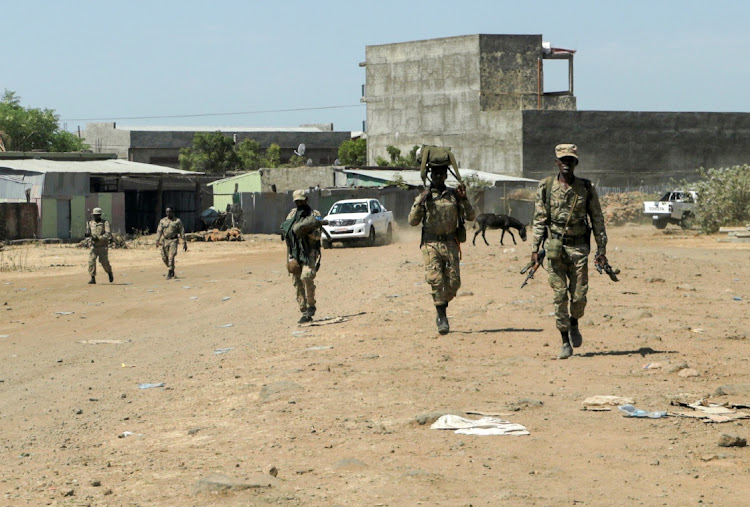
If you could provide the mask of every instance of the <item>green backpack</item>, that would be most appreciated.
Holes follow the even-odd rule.
[[[422,145],[421,150],[420,173],[423,183],[426,183],[427,171],[429,167],[445,166],[452,167],[455,172],[454,175],[459,182],[461,181],[455,157],[450,150],[450,148],[435,146]]]

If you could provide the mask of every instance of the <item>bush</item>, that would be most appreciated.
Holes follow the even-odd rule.
[[[700,168],[698,173],[702,179],[689,186],[698,192],[697,219],[702,231],[706,233],[717,232],[721,226],[734,226],[743,225],[750,220],[750,167],[746,164],[726,168],[712,169]]]

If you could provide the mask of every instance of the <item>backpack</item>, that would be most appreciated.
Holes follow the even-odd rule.
[[[421,150],[420,173],[423,183],[426,182],[428,168],[431,167],[445,166],[452,167],[455,172],[454,176],[460,181],[459,173],[455,157],[450,150],[450,148],[435,146],[422,145]]]

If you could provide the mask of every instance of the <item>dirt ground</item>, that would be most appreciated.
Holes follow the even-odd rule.
[[[177,280],[165,281],[166,270],[153,246],[109,251],[116,282],[110,285],[100,269],[99,284],[87,285],[87,251],[66,245],[7,247],[0,255],[0,411],[0,492],[3,505],[523,505],[687,505],[691,504],[746,505],[750,496],[750,447],[718,447],[722,433],[750,438],[750,419],[719,424],[679,416],[656,419],[627,418],[619,411],[582,411],[582,400],[598,394],[631,397],[640,410],[692,411],[669,403],[673,399],[750,403],[750,373],[747,306],[750,296],[750,243],[727,243],[692,232],[632,225],[610,228],[609,262],[622,270],[618,284],[591,269],[588,314],[581,320],[584,344],[569,361],[555,360],[560,347],[546,272],[520,290],[530,243],[499,245],[499,232],[486,232],[492,246],[463,244],[462,289],[448,310],[452,333],[438,336],[415,230],[401,230],[393,245],[325,250],[319,275],[317,325],[300,327],[291,281],[284,268],[284,246],[277,236],[257,235],[236,243],[194,243],[177,257]],[[466,415],[467,410],[488,413],[527,427],[529,436],[471,436],[429,428],[439,414]],[[203,481],[215,473],[232,478],[234,487],[217,492]],[[738,395],[718,396],[714,392],[723,385],[739,385]],[[139,389],[141,383],[164,383],[164,387]]]

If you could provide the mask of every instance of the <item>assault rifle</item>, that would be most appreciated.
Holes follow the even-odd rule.
[[[604,263],[595,262],[595,267],[599,274],[605,273],[609,276],[611,280],[615,282],[619,281],[616,275],[620,274],[620,270],[612,268],[606,260]]]
[[[529,280],[533,278],[535,273],[541,266],[544,259],[546,255],[546,249],[541,249],[538,254],[536,264],[532,261],[520,271],[520,274],[528,273],[521,287],[522,288],[526,286]]]

